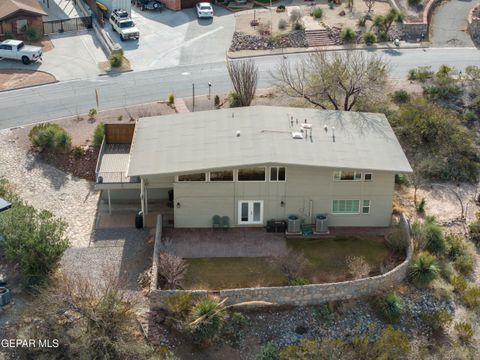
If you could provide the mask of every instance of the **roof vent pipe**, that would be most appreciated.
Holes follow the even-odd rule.
[[[324,128],[325,132],[328,132],[328,127],[325,123]]]
[[[332,127],[332,137],[334,143],[335,141],[335,127]]]
[[[236,133],[236,137],[240,137],[241,135],[241,134],[240,130],[237,130]]]

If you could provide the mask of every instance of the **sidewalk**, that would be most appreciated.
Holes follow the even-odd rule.
[[[332,51],[355,50],[368,50],[372,51],[384,49],[394,51],[398,51],[404,49],[415,49],[428,47],[430,44],[426,42],[418,43],[414,43],[400,42],[400,46],[398,47],[391,43],[381,43],[369,46],[364,44],[352,45],[326,46],[322,47],[289,48],[262,50],[243,50],[234,52],[230,51],[226,52],[229,59],[237,59],[253,57],[268,56],[287,54],[292,54],[307,53],[321,51]]]

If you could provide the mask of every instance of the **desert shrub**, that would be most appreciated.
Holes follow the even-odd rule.
[[[474,332],[472,324],[468,322],[456,322],[454,326],[455,331],[456,330],[458,338],[462,343],[466,344],[470,343],[474,334]]]
[[[433,329],[431,330],[437,331],[443,329],[449,325],[453,319],[453,316],[445,309],[438,309],[422,314],[422,319]]]
[[[446,242],[448,247],[448,251],[447,255],[450,260],[454,260],[463,255],[470,252],[469,251],[467,244],[462,236],[454,234],[447,234],[445,237]]]
[[[363,35],[363,39],[366,44],[372,44],[376,42],[377,40],[376,35],[372,32],[365,32]]]
[[[120,53],[113,53],[109,58],[109,60],[111,67],[116,68],[118,68],[122,66],[123,62],[124,59],[122,54]]]
[[[174,103],[175,97],[174,93],[170,93],[168,96],[168,100],[167,100],[169,105],[173,105]]]
[[[294,23],[293,24],[293,29],[296,31],[304,30],[305,28],[305,26],[302,21],[298,21]]]
[[[460,87],[456,86],[446,86],[431,85],[423,87],[423,93],[426,98],[430,100],[448,100],[456,97],[461,94],[462,91]]]
[[[327,337],[319,340],[314,340],[302,339],[298,345],[290,345],[281,350],[280,355],[280,359],[285,360],[304,360],[311,359],[334,360],[342,359],[343,360],[351,360],[355,359],[354,355],[350,346],[346,342],[336,339]]]
[[[365,16],[361,16],[361,18],[360,16],[357,22],[357,25],[360,27],[365,27],[367,19]],[[365,40],[365,35],[364,38]],[[367,42],[366,40],[365,42]],[[373,40],[372,42],[374,42]]]
[[[384,31],[379,31],[378,34],[378,38],[380,42],[385,42],[389,40],[388,38],[388,34]]]
[[[289,249],[284,256],[277,256],[270,259],[271,264],[281,272],[287,277],[289,283],[300,276],[302,271],[308,263],[303,253]]]
[[[290,21],[292,24],[295,23],[299,22],[302,16],[301,12],[299,10],[295,9],[291,11],[290,16]]]
[[[422,252],[411,261],[408,268],[408,277],[411,282],[416,286],[422,287],[430,284],[434,280],[439,276],[440,270],[436,261],[435,257],[428,253]]]
[[[72,153],[75,159],[80,159],[85,155],[85,151],[82,147],[78,146],[76,146],[72,149]]]
[[[450,261],[443,260],[439,262],[440,274],[446,281],[450,282],[455,275],[455,270],[453,266]]]
[[[465,122],[467,126],[471,126],[472,125],[477,121],[477,117],[475,113],[472,111],[465,111],[462,116],[463,117],[463,121]]]
[[[479,244],[480,246],[480,222],[478,221],[477,221],[470,224],[469,225],[469,234],[470,240],[478,246]]]
[[[390,293],[386,295],[379,297],[376,301],[377,308],[380,315],[383,319],[390,323],[395,323],[400,319],[403,314],[404,310],[404,305],[403,301],[400,296],[395,293]]]
[[[420,201],[415,204],[416,211],[421,214],[425,213],[426,204],[426,200],[423,196]]]
[[[408,4],[413,7],[416,6],[420,5],[420,4],[422,0],[408,0]]]
[[[467,281],[463,276],[457,275],[458,276],[453,276],[450,282],[453,287],[454,291],[460,294],[464,292],[466,289],[468,285]]]
[[[43,150],[46,149],[56,151],[65,151],[69,149],[71,145],[71,139],[70,135],[66,131],[66,130],[55,124],[49,123],[35,125],[30,131],[29,134],[29,138],[33,146],[40,148]]]
[[[89,120],[90,119],[95,119],[95,118],[97,114],[97,110],[95,108],[91,108],[88,113]]]
[[[405,359],[409,353],[411,348],[407,336],[400,331],[395,329],[390,325],[383,329],[378,338],[372,345],[372,359]]]
[[[408,185],[408,177],[404,174],[396,174],[395,177],[395,184],[402,185]]]
[[[280,360],[279,351],[279,349],[277,345],[272,341],[266,344],[261,348],[260,352],[256,355],[255,360]]]
[[[320,319],[322,321],[328,323],[332,322],[335,318],[335,314],[332,308],[329,303],[324,303],[314,309],[314,315]]]
[[[356,39],[356,35],[355,31],[351,28],[349,27],[345,27],[347,28],[343,29],[340,35],[341,38],[344,43],[351,43],[355,41]]]
[[[316,7],[311,11],[310,15],[317,19],[320,19],[322,17],[323,13],[322,9],[320,7]]]
[[[480,305],[480,286],[473,284],[469,285],[463,294],[462,299],[465,304],[466,305],[471,308],[478,308]]]
[[[93,139],[93,143],[94,147],[99,148],[101,145],[103,141],[103,139],[105,135],[105,126],[103,123],[99,123],[95,128],[94,130]]]
[[[214,100],[214,104],[215,108],[219,108],[220,106],[220,97],[217,95],[215,95]]]
[[[182,258],[167,252],[160,252],[159,256],[158,267],[158,273],[163,281],[163,288],[170,289],[174,289],[179,288],[187,270],[187,264]]]
[[[221,302],[213,298],[206,298],[206,299],[198,301],[193,307],[190,315],[192,320],[189,325],[192,334],[196,343],[203,344],[210,342],[216,339],[219,334],[227,315],[225,307]]]
[[[435,221],[430,223],[425,224],[424,228],[426,240],[426,249],[430,252],[439,255],[444,255],[448,249],[444,234],[441,226]]]
[[[165,302],[167,306],[170,313],[177,319],[181,320],[186,319],[193,305],[193,301],[190,292],[180,292],[170,296],[166,298]]]
[[[433,78],[434,74],[435,73],[431,70],[431,66],[419,66],[419,67],[412,69],[409,70],[408,77],[409,80],[418,80],[422,82],[424,82],[429,79]]]
[[[397,254],[401,255],[405,255],[408,247],[408,240],[401,230],[396,230],[386,235],[385,240],[385,245],[392,251]]]
[[[402,104],[407,103],[410,99],[410,94],[405,90],[398,90],[393,93],[392,98],[395,104]]]
[[[352,276],[353,279],[359,279],[364,278],[368,276],[371,270],[370,266],[367,262],[364,257],[350,256],[345,258],[345,260],[348,273]]]
[[[34,27],[27,27],[25,31],[25,35],[28,41],[33,42],[40,40],[41,36],[41,35],[38,29]]]
[[[235,92],[231,92],[229,95],[229,105],[231,108],[240,107],[241,105],[241,103],[239,95]]]
[[[301,286],[308,285],[310,282],[306,279],[302,277],[297,277],[293,279],[289,282],[289,285],[294,286]]]
[[[475,258],[473,254],[468,253],[459,256],[455,259],[453,264],[454,264],[455,269],[464,275],[469,275],[473,273],[475,266]]]
[[[288,22],[284,19],[280,19],[278,23],[278,29],[281,30],[285,30],[288,26]]]
[[[11,209],[0,216],[0,232],[3,238],[0,246],[7,259],[18,265],[27,287],[43,283],[58,266],[64,252],[70,246],[66,234],[67,224],[62,220],[57,218],[47,210],[38,210],[20,200],[15,196],[10,196],[8,191],[0,189],[0,194],[15,204]],[[0,187],[5,189],[10,185],[5,181],[1,181]]]

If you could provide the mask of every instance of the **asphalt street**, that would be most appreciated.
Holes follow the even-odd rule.
[[[192,65],[161,69],[126,73],[115,76],[102,76],[84,80],[67,81],[48,85],[16,90],[0,93],[0,129],[14,127],[85,113],[96,105],[96,90],[99,96],[99,111],[104,110],[166,99],[169,93],[173,93],[178,97],[191,96],[194,82],[196,95],[200,95],[208,93],[208,83],[212,82],[212,94],[229,92],[231,88],[224,61],[201,65]],[[467,65],[480,65],[480,52],[475,48],[419,48],[399,50],[368,50],[369,53],[375,53],[384,57],[391,65],[391,78],[402,79],[412,67],[427,65],[435,69],[442,64],[447,64],[463,70]],[[272,86],[270,71],[276,67],[283,56],[267,56],[254,58],[260,72],[259,83],[260,88]],[[297,61],[306,54],[287,55],[289,61]]]

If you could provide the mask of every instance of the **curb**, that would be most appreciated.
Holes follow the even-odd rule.
[[[248,51],[253,53],[249,55],[236,54],[237,52],[227,51],[227,58],[232,59],[238,59],[269,56],[286,55],[290,55],[323,51],[335,51],[358,50],[384,50],[386,49],[395,50],[416,49],[429,47],[429,43],[416,43],[414,44],[401,44],[398,48],[393,45],[369,46],[357,46],[353,47],[337,46],[314,47],[300,48],[290,48],[266,50],[242,50],[238,52]],[[254,52],[260,52],[257,54]]]
[[[107,73],[109,72],[103,73],[98,74],[98,76],[112,76],[119,75],[125,73],[133,72],[135,70],[131,69],[128,69],[128,70],[112,73]]]

